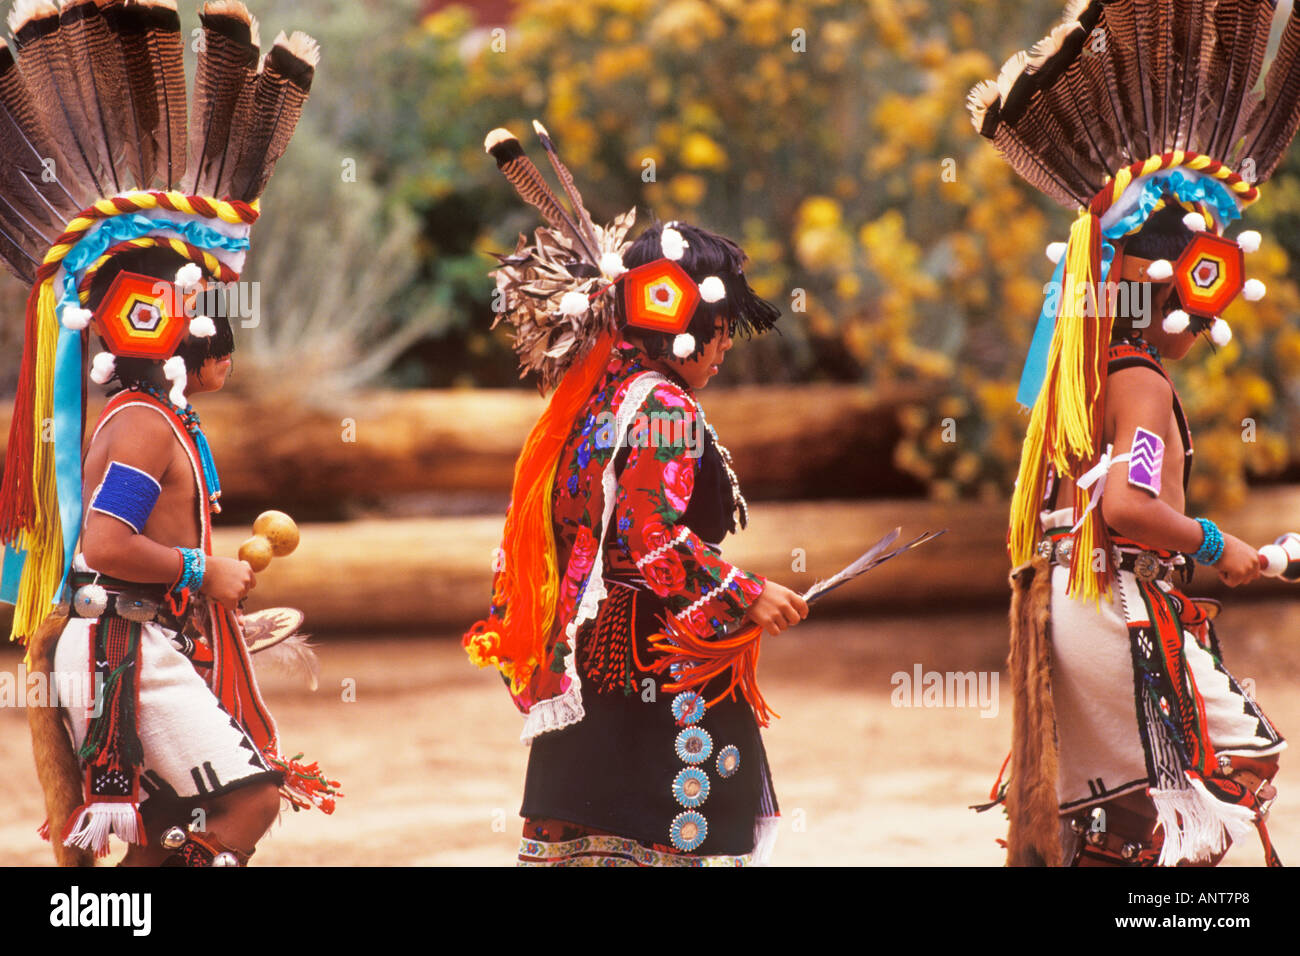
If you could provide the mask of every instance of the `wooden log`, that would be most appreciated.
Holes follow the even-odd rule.
[[[329,397],[316,405],[269,395],[261,401],[234,392],[201,397],[196,404],[218,461],[228,513],[245,521],[267,506],[287,508],[300,520],[337,520],[365,513],[393,497],[416,496],[417,513],[501,513],[507,501],[515,458],[544,404],[534,392],[497,390],[388,390]],[[733,456],[748,498],[758,499],[920,495],[922,485],[893,466],[893,449],[899,437],[897,410],[902,403],[926,400],[924,390],[900,389],[885,395],[857,386],[813,385],[709,390],[704,396],[706,413]],[[10,408],[0,411],[0,461],[7,437]],[[95,398],[89,413],[92,423],[103,401]]]

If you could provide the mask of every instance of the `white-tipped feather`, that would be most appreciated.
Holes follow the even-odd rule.
[[[1257,251],[1261,242],[1261,234],[1255,230],[1246,230],[1239,234],[1236,240],[1240,248],[1247,254],[1253,253]]]
[[[1046,256],[1054,264],[1059,263],[1065,252],[1067,247],[1066,242],[1051,242],[1046,248]]]
[[[1005,100],[1015,82],[1024,71],[1028,63],[1028,54],[1024,51],[1019,51],[1011,56],[1003,65],[996,80],[996,84],[1001,97]]]
[[[215,336],[217,331],[214,321],[209,317],[205,315],[199,315],[191,320],[189,326],[189,335],[196,338],[207,338]]]
[[[977,131],[981,131],[987,110],[999,100],[1000,92],[996,82],[992,80],[984,80],[971,89],[967,97],[966,106],[971,115],[972,123]]]
[[[685,332],[679,334],[674,338],[672,348],[674,355],[680,359],[687,359],[692,355],[696,347],[696,343],[694,337],[689,333]]]
[[[1253,278],[1247,280],[1244,284],[1242,293],[1244,298],[1249,301],[1258,301],[1264,297],[1266,293],[1266,285],[1260,280]]]
[[[1232,333],[1231,328],[1227,322],[1221,318],[1216,317],[1210,329],[1210,336],[1215,345],[1219,347],[1225,347],[1232,339]]]
[[[33,19],[58,14],[58,5],[48,0],[16,0],[7,20],[11,32],[16,34],[21,27]]]
[[[1203,213],[1197,211],[1193,211],[1186,214],[1183,218],[1183,222],[1186,228],[1193,232],[1201,232],[1206,230],[1206,221]]]

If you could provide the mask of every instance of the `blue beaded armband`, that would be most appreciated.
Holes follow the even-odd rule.
[[[204,579],[206,570],[206,555],[201,549],[189,548],[178,548],[177,551],[181,554],[183,563],[181,575],[171,589],[172,594],[179,596],[187,591],[191,594],[198,594]]]
[[[1223,554],[1225,545],[1222,534],[1213,521],[1205,518],[1197,518],[1196,520],[1203,530],[1203,540],[1199,548],[1193,555],[1196,562],[1203,565],[1214,565],[1220,560]]]
[[[117,518],[138,534],[142,533],[146,523],[160,496],[161,486],[155,478],[142,470],[116,461],[111,461],[99,486],[92,497],[90,509]]]

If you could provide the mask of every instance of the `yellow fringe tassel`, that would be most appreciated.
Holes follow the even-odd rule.
[[[26,553],[14,614],[11,638],[26,642],[48,615],[62,577],[63,567],[63,540],[58,504],[53,442],[51,433],[53,418],[53,382],[57,344],[60,326],[55,313],[56,299],[53,281],[49,280],[41,286],[38,298],[37,344],[32,428],[36,437],[33,453],[33,484],[35,511],[33,528],[22,535],[22,545]]]
[[[1103,315],[1104,302],[1098,295],[1099,276],[1093,274],[1092,257],[1097,219],[1086,210],[1074,221],[1067,246],[1062,288],[1058,290],[1058,308],[1045,381],[1031,415],[1012,504],[1008,546],[1014,567],[1029,561],[1039,537],[1039,523],[1049,463],[1058,476],[1076,480],[1096,458],[1104,371],[1112,321]],[[1106,583],[1092,568],[1092,550],[1100,544],[1095,510],[1080,529],[1074,552],[1078,558],[1071,570],[1071,589],[1085,597],[1100,598]],[[1086,505],[1087,492],[1076,491],[1076,514]]]

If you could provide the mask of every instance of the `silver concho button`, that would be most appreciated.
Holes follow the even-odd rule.
[[[185,842],[187,838],[186,832],[181,827],[175,826],[169,829],[162,835],[161,840],[163,847],[170,849],[179,849]]]
[[[105,612],[108,602],[108,595],[105,589],[97,584],[90,584],[81,587],[73,594],[72,606],[78,616],[89,618],[98,618]]]
[[[238,867],[239,863],[238,859],[233,853],[227,852],[221,852],[216,855],[213,860],[211,866],[216,867]]]
[[[119,595],[116,601],[116,611],[121,618],[136,623],[144,623],[154,620],[158,612],[158,602],[138,594],[123,593]]]
[[[1145,582],[1151,582],[1157,579],[1160,572],[1160,562],[1154,554],[1144,551],[1137,555],[1134,562],[1134,573],[1137,578]]]
[[[1071,560],[1075,542],[1073,538],[1068,537],[1061,540],[1057,547],[1057,563],[1063,566],[1068,566]]]

